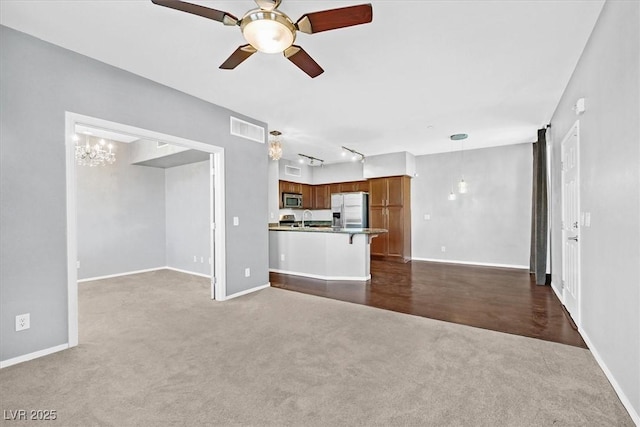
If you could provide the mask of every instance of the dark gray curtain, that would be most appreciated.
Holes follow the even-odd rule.
[[[546,129],[539,129],[537,142],[533,143],[533,180],[532,203],[531,249],[530,256],[530,272],[535,275],[535,281],[537,285],[544,285],[548,282],[546,273],[547,265],[548,225],[547,175],[547,156]]]

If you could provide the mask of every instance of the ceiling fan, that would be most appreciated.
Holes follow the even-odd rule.
[[[249,11],[240,19],[226,12],[178,0],[150,0],[155,4],[200,16],[217,21],[229,26],[239,26],[245,39],[248,43],[237,48],[231,55],[219,68],[224,69],[233,69],[259,50],[265,53],[276,53],[283,52],[284,56],[312,78],[325,72],[302,47],[293,44],[297,30],[310,34],[372,22],[372,4],[364,4],[309,13],[305,14],[295,23],[285,14],[277,9],[282,0],[254,0],[259,7]]]

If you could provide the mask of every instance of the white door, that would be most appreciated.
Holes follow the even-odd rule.
[[[563,263],[562,275],[563,287],[563,303],[576,324],[580,325],[579,301],[580,297],[580,241],[579,237],[580,225],[580,197],[579,174],[579,124],[577,121],[564,138],[561,146],[562,158],[562,215]]]
[[[216,231],[215,214],[215,171],[214,154],[209,154],[210,176],[210,180],[209,184],[210,188],[210,201],[209,205],[210,209],[210,233],[209,238],[210,248],[209,252],[210,256],[209,260],[211,269],[211,299],[215,299],[216,272],[215,265],[215,235]]]

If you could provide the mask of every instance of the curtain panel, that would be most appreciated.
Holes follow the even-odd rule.
[[[538,136],[537,142],[533,143],[533,174],[531,232],[530,273],[535,275],[535,281],[537,285],[545,285],[547,282],[547,273],[548,225],[547,169],[547,154],[546,129],[539,129],[537,134]]]

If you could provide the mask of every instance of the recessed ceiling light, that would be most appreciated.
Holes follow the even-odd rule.
[[[468,136],[468,135],[464,133],[460,133],[458,134],[454,134],[450,136],[450,139],[455,141],[456,140],[462,140],[467,138]]]

